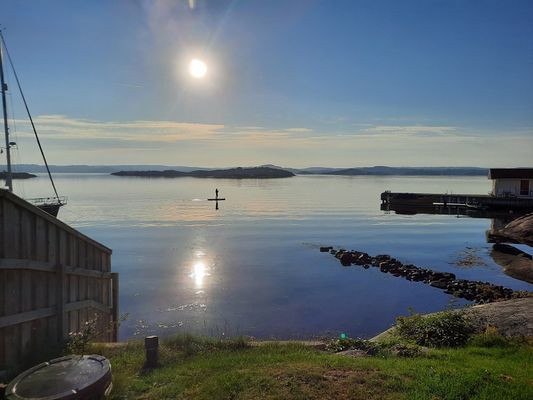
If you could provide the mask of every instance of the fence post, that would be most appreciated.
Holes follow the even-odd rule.
[[[60,344],[64,338],[65,327],[66,325],[65,321],[66,317],[64,309],[65,301],[65,280],[66,276],[65,271],[65,267],[63,263],[58,262],[56,266],[57,272],[56,274],[57,278],[57,289],[56,294],[57,298],[56,302],[57,316],[57,340]]]

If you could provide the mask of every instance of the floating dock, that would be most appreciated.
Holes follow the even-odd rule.
[[[454,207],[484,210],[507,210],[526,211],[533,210],[533,198],[509,197],[498,197],[490,195],[454,194],[409,193],[403,193],[386,191],[381,194],[381,199],[382,205],[393,207],[401,206],[405,207],[422,208]]]

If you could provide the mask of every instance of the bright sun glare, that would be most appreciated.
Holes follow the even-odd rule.
[[[206,75],[207,71],[207,65],[201,60],[197,59],[193,59],[190,61],[189,68],[189,72],[193,77],[198,78],[202,78]]]

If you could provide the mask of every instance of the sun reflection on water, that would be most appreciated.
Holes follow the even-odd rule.
[[[205,263],[202,261],[198,261],[194,263],[192,272],[189,276],[194,280],[195,287],[198,289],[202,289],[204,286],[204,281],[206,277],[210,275],[207,268]]]

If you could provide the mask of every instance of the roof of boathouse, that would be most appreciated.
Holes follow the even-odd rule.
[[[488,178],[491,179],[533,179],[533,168],[489,168],[489,174]]]

